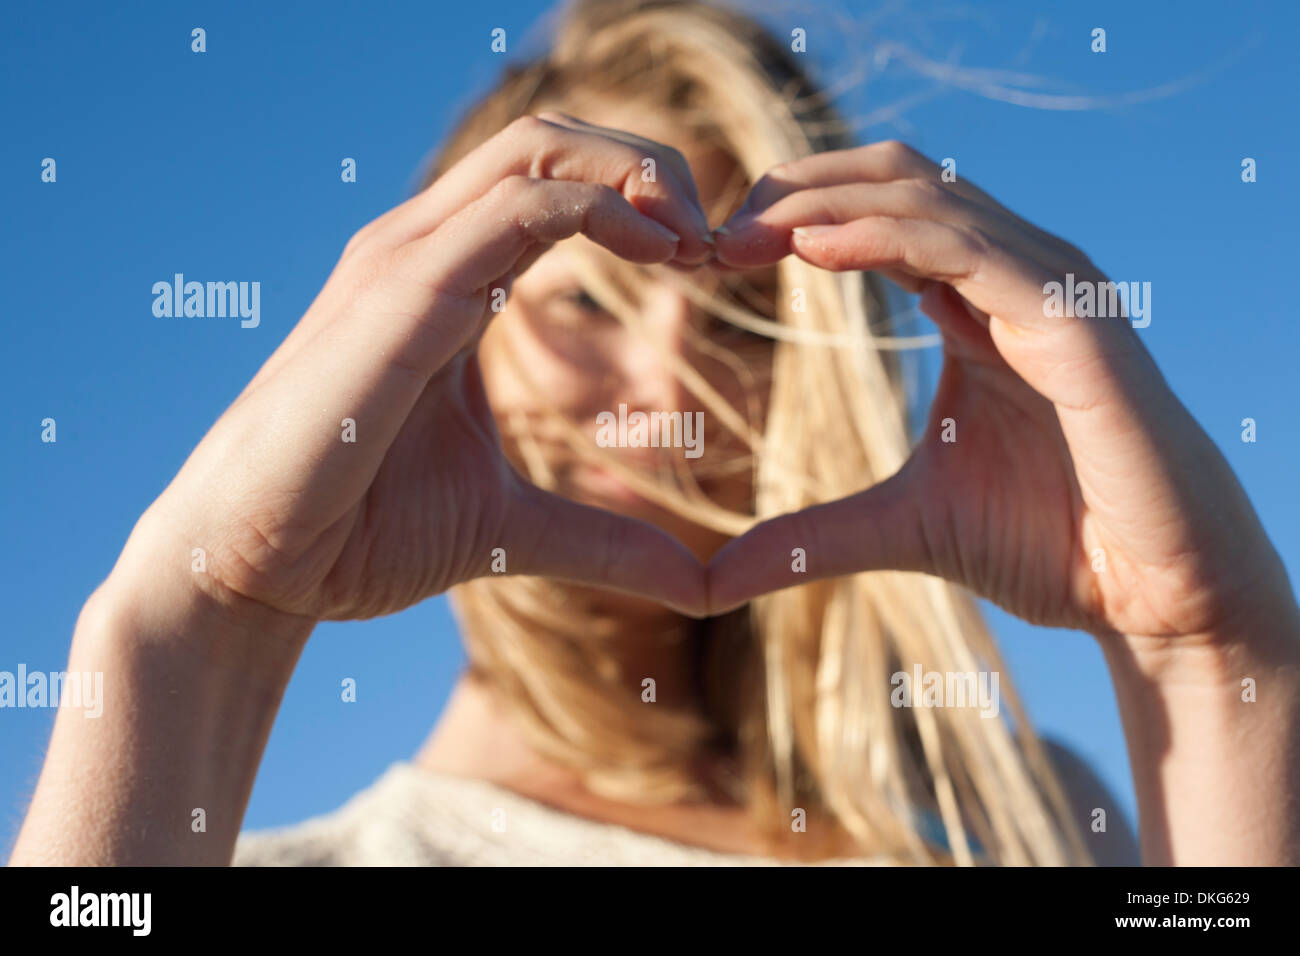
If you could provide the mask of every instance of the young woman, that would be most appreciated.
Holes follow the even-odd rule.
[[[898,674],[1001,675],[1003,664],[968,595],[972,591],[1037,624],[1085,629],[1097,637],[1114,678],[1140,807],[1141,856],[1147,863],[1266,864],[1300,862],[1300,616],[1283,566],[1224,459],[1171,393],[1127,319],[1049,316],[1045,283],[1106,281],[1086,256],[899,143],[854,146],[785,50],[747,18],[697,3],[614,2],[571,7],[545,60],[512,71],[454,132],[419,194],[357,233],[317,300],[138,523],[111,575],[86,604],[73,641],[70,669],[112,673],[102,720],[60,714],[36,793],[13,855],[13,863],[748,863],[790,861],[1046,864],[1135,861],[1138,854],[1114,804],[1077,760],[1039,741],[1003,677],[998,720],[975,706],[900,706]],[[449,590],[472,663],[425,747],[336,812],[293,828],[239,837],[242,817],[281,694],[316,621],[387,615]],[[913,448],[894,336],[878,275],[913,291],[943,332],[945,365],[927,426]],[[657,447],[607,447],[596,426],[631,409],[672,424]],[[190,571],[194,547],[206,550],[206,573]]]

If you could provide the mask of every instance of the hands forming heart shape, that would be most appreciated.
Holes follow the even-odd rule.
[[[692,616],[720,613],[765,593],[820,578],[880,569],[926,572],[956,582],[1033,622],[1164,641],[1217,632],[1287,585],[1285,572],[1227,463],[1168,388],[1127,319],[1046,317],[1044,283],[1106,281],[1081,251],[1025,222],[966,182],[943,182],[936,164],[893,142],[821,154],[770,169],[730,221],[711,235],[685,158],[660,144],[550,113],[518,120],[463,159],[427,189],[362,229],[350,242],[316,302],[207,436],[144,520],[173,554],[204,546],[210,571],[201,586],[289,614],[321,619],[364,618],[392,612],[490,571],[493,550],[505,549],[508,573],[546,576],[644,595]],[[915,293],[943,333],[945,364],[925,436],[897,475],[856,495],[763,522],[727,545],[705,567],[682,545],[650,524],[563,499],[523,481],[504,457],[477,366],[475,347],[492,313],[490,302],[551,245],[579,232],[629,262],[755,268],[792,254],[827,270],[877,270]],[[657,183],[639,176],[646,156],[657,159]],[[791,568],[795,547],[807,552],[806,573]],[[355,422],[356,441],[339,439],[344,419]],[[941,424],[950,418],[957,441],[943,441]]]

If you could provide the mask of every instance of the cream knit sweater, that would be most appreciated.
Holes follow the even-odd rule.
[[[236,866],[548,866],[710,866],[783,865],[782,861],[716,852],[688,846],[619,826],[591,821],[558,810],[489,783],[436,773],[407,762],[395,762],[371,785],[336,810],[293,826],[240,834],[233,862]],[[886,862],[872,859],[828,861],[833,865],[871,865]]]

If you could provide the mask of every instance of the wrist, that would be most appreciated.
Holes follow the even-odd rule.
[[[1218,614],[1215,626],[1194,633],[1158,636],[1123,634],[1096,635],[1113,675],[1126,670],[1149,684],[1174,686],[1182,684],[1208,685],[1239,682],[1245,669],[1264,667],[1300,667],[1300,607],[1279,561],[1276,575],[1260,578],[1254,590],[1238,592],[1228,613]]]
[[[150,509],[141,519],[107,579],[90,595],[77,624],[77,635],[85,633],[135,648],[194,649],[215,663],[226,661],[260,669],[294,664],[317,621],[278,610],[229,590],[192,564],[190,550],[155,532],[159,520]]]

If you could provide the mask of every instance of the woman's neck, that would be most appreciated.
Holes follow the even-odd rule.
[[[760,836],[748,811],[743,807],[710,802],[645,805],[609,799],[587,789],[577,772],[548,761],[528,746],[510,714],[487,686],[467,673],[457,684],[434,731],[413,760],[416,765],[432,772],[486,781],[559,811],[722,853],[769,856],[773,853],[769,842]]]

